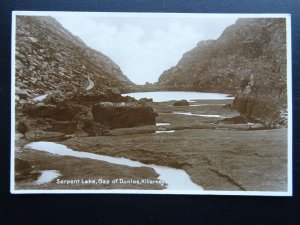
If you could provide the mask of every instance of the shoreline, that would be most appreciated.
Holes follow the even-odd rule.
[[[184,169],[194,182],[209,191],[217,190],[228,191],[287,191],[287,157],[286,136],[287,132],[285,128],[266,130],[249,130],[246,124],[243,129],[240,124],[220,124],[220,118],[208,118],[173,114],[167,116],[164,112],[180,110],[184,112],[188,111],[224,115],[230,117],[240,115],[235,111],[221,106],[230,103],[230,100],[203,100],[196,103],[200,106],[173,106],[173,101],[160,103],[149,103],[158,114],[156,123],[167,123],[171,125],[159,126],[150,129],[154,129],[154,133],[150,132],[144,132],[142,127],[125,128],[112,130],[115,135],[90,137],[75,137],[59,142],[77,151],[82,151],[116,157],[123,157],[145,163]],[[38,165],[38,169],[61,169],[63,178],[74,179],[78,177],[97,179],[97,173],[92,167],[98,168],[104,178],[111,180],[118,177],[137,179],[147,178],[156,180],[158,176],[155,172],[148,168],[138,168],[130,169],[125,166],[108,165],[98,161],[97,163],[92,160],[78,159],[63,156],[60,160],[68,162],[67,164],[80,166],[83,171],[77,170],[77,175],[67,169],[63,162],[53,162],[58,157],[45,153],[34,153],[29,150],[22,149],[23,143],[15,145],[23,150],[15,155],[31,162],[33,166]],[[97,186],[89,184],[83,184],[71,187],[75,190],[90,189],[117,189],[158,190],[162,188],[153,184],[137,185],[132,184],[124,185],[103,185]],[[71,188],[63,185],[58,186],[53,182],[39,186],[34,186],[27,181],[37,177],[31,176],[29,171],[29,178],[17,181],[16,185],[17,189],[36,190],[45,190],[66,189]],[[170,130],[176,128],[175,132],[155,134],[155,130]]]

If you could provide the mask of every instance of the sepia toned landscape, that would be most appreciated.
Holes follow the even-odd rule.
[[[59,20],[53,16],[15,15],[14,75],[15,95],[11,97],[15,104],[14,133],[15,145],[13,149],[13,192],[38,191],[79,191],[88,190],[105,192],[112,189],[118,192],[134,193],[139,190],[150,191],[154,193],[185,193],[202,194],[206,191],[271,192],[284,193],[288,191],[288,133],[288,92],[287,25],[286,18],[236,18],[233,23],[225,28],[216,39],[203,40],[200,36],[193,48],[185,51],[175,64],[162,71],[156,82],[151,82],[154,78],[144,75],[145,84],[135,83],[112,58],[88,46],[81,38],[65,28]],[[110,20],[118,22],[119,27],[125,26],[117,20],[127,19],[116,17]],[[145,69],[149,57],[144,59],[140,67]],[[182,20],[173,15],[171,23]],[[149,41],[150,37],[141,37],[143,43]],[[101,17],[94,20],[100,27]],[[142,16],[137,24],[145,21]],[[149,18],[157,19],[154,13]],[[125,51],[126,46],[116,51]],[[122,35],[116,31],[113,35]]]

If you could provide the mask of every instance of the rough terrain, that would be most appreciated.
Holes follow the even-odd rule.
[[[184,169],[190,176],[193,182],[201,186],[206,190],[265,191],[287,191],[287,138],[285,28],[285,21],[281,19],[239,19],[236,23],[225,30],[218,40],[201,41],[196,48],[185,54],[178,64],[161,75],[158,85],[148,84],[144,86],[136,86],[124,75],[119,67],[107,56],[90,48],[51,17],[27,16],[16,16],[15,75],[15,127],[16,135],[15,158],[15,190],[92,189],[129,189],[158,190],[166,187],[155,184],[121,184],[96,185],[92,184],[64,185],[56,183],[57,179],[42,185],[35,183],[44,170],[56,170],[60,174],[58,179],[106,179],[111,180],[116,178],[157,180],[159,175],[151,168],[122,166],[94,160],[55,155],[43,152],[39,152],[23,147],[28,143],[38,141],[50,141],[64,144],[74,150],[118,157],[123,157],[148,164],[153,164]],[[136,100],[130,97],[122,97],[121,93],[130,90],[178,90],[215,91],[235,94],[235,100],[185,101],[157,103],[149,99]],[[162,125],[156,123],[169,123]]]
[[[38,100],[34,98],[44,95],[62,100],[71,98],[75,96],[79,97],[89,91],[88,94],[92,96],[97,95],[102,95],[113,92],[117,93],[125,89],[134,85],[122,72],[120,68],[108,57],[100,52],[90,48],[78,37],[75,36],[67,30],[57,21],[53,18],[48,16],[16,16],[16,23],[15,70],[16,96],[17,103],[26,103]]]
[[[173,106],[173,102],[161,103],[150,103],[158,114],[157,122],[168,122],[169,126],[157,126],[155,130],[177,130],[173,133],[154,133],[154,129],[150,129],[149,126],[111,130],[115,132],[113,136],[83,137],[72,138],[61,142],[74,150],[89,152],[117,157],[123,157],[148,164],[162,165],[175,168],[181,168],[187,171],[193,182],[201,186],[206,190],[262,191],[287,191],[287,129],[267,129],[260,127],[258,131],[254,123],[231,124],[223,122],[223,118],[211,118],[194,116],[167,114],[174,111],[222,115],[228,117],[239,115],[235,110],[224,107],[230,100],[223,101],[197,101],[192,104],[200,106]],[[29,160],[32,166],[37,166],[29,171],[56,169],[62,171],[62,178],[91,177],[132,177],[136,178],[145,177],[157,178],[157,174],[149,168],[129,168],[125,166],[118,166],[86,159],[81,160],[70,157],[57,157],[44,153],[39,153],[21,148],[22,152],[16,154],[24,160]],[[39,187],[33,185],[34,178],[21,180],[16,183],[19,188],[65,188],[52,183],[48,185]],[[93,188],[105,189],[116,188],[111,185],[95,187],[94,184]],[[158,189],[162,187],[149,185],[142,188],[146,189]],[[73,186],[74,189],[86,188],[89,186]],[[125,186],[117,188],[138,188],[137,186]]]

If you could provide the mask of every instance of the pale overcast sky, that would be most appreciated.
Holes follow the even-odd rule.
[[[137,84],[143,84],[147,81],[152,83],[157,81],[162,72],[177,64],[184,53],[195,47],[200,40],[217,39],[226,27],[236,22],[237,16],[215,17],[204,15],[186,14],[186,16],[175,14],[119,14],[113,13],[99,16],[91,15],[70,14],[54,16],[63,26],[75,35],[80,37],[88,46],[97,50],[110,57],[115,63],[119,65],[123,73],[132,81]]]

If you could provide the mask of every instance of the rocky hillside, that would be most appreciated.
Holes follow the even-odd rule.
[[[130,97],[122,97],[120,93],[135,86],[127,77],[123,75],[121,70],[111,59],[99,52],[90,48],[79,39],[63,28],[61,24],[51,17],[43,16],[16,16],[15,78],[16,102],[15,112],[16,118],[16,131],[23,134],[27,141],[50,140],[55,141],[78,136],[91,136],[108,135],[109,129],[130,126],[137,126],[155,124],[155,114],[152,109],[140,104],[134,99]],[[109,109],[105,108],[92,111],[99,102],[105,102]],[[97,121],[99,114],[104,115],[101,122]],[[133,120],[137,116],[141,117],[140,121]],[[129,124],[127,118],[131,119]]]
[[[81,40],[72,34],[53,18],[48,16],[16,16],[16,50],[15,54],[16,58],[16,91],[17,97],[21,98],[20,101],[26,102],[31,101],[38,96],[44,95],[65,97],[83,94],[87,92],[94,95],[98,93],[117,92],[121,91],[133,85],[112,60],[100,52],[90,48]]]
[[[164,89],[177,90],[211,91],[214,92],[225,92],[237,94],[232,106],[248,116],[260,118],[266,125],[272,127],[285,123],[286,105],[286,79],[287,75],[286,64],[286,38],[285,19],[277,18],[270,18],[250,19],[245,18],[237,20],[235,24],[228,27],[217,40],[200,41],[195,48],[184,54],[182,58],[177,65],[164,72],[159,79],[158,86]]]

